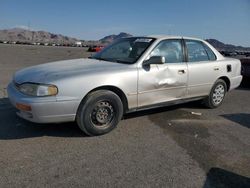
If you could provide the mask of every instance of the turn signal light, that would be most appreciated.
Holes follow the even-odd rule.
[[[31,111],[31,106],[25,104],[17,103],[16,104],[17,109],[24,111]]]

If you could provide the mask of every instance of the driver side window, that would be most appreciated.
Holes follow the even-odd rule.
[[[169,40],[165,40],[160,42],[154,49],[150,54],[151,58],[153,56],[160,56],[165,57],[166,63],[179,63],[184,62],[183,58],[183,54],[181,42],[180,40],[170,39]]]

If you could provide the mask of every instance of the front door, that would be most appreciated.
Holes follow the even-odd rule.
[[[165,64],[160,64],[147,66],[143,66],[139,68],[138,91],[138,107],[140,107],[157,104],[161,103],[175,100],[180,99],[186,96],[187,84],[187,64],[184,62],[183,47],[181,40],[177,39],[169,39],[160,42],[152,51],[148,57],[156,56],[160,56],[165,57]]]

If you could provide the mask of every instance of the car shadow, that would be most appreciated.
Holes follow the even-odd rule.
[[[129,119],[143,116],[155,114],[164,112],[173,111],[182,108],[199,109],[205,109],[206,107],[202,104],[200,100],[198,101],[194,101],[186,103],[173,105],[168,106],[160,107],[150,109],[140,110],[142,111],[131,112],[129,113],[124,115],[123,119]]]
[[[237,174],[220,168],[211,168],[207,174],[207,177],[203,186],[203,188],[249,188],[250,186],[250,178],[243,176]]]
[[[24,120],[20,118],[16,115],[16,110],[10,103],[9,98],[0,98],[0,140],[17,139],[46,136],[61,137],[87,137],[87,135],[82,132],[79,128],[75,122],[68,123],[48,124],[40,124],[34,123]],[[173,111],[179,108],[204,108],[199,101],[193,102],[171,106],[152,109],[146,110],[125,114],[123,118],[124,120],[152,114],[156,114],[162,112]]]
[[[225,114],[220,116],[223,117],[229,120],[237,123],[247,128],[250,128],[250,114],[242,113],[239,113],[235,114]]]
[[[36,137],[46,136],[61,137],[86,137],[86,136],[79,128],[76,123],[72,123],[44,124],[38,124],[29,122],[18,117],[17,117],[16,113],[16,109],[11,105],[8,99],[9,98],[1,98],[0,101],[0,140],[17,139]]]

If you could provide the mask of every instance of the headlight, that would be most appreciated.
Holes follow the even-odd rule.
[[[57,94],[58,92],[58,90],[56,86],[52,85],[41,84],[29,83],[26,83],[19,85],[18,89],[23,93],[27,95],[36,96],[52,96]]]

